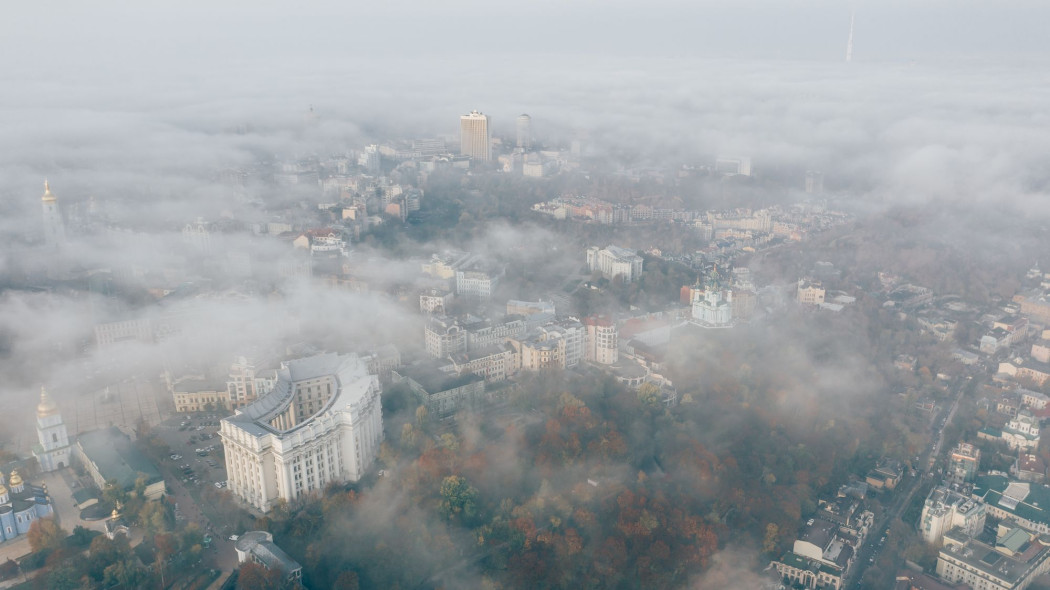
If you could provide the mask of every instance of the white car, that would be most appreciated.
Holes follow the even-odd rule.
[[[228,538],[228,540],[232,541],[236,541],[240,538],[239,537],[238,535],[230,535]]]

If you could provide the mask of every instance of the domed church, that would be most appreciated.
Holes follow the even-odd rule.
[[[42,518],[50,516],[53,512],[50,498],[47,493],[46,488],[29,485],[24,482],[16,469],[6,477],[0,471],[0,541],[6,541],[27,533],[33,521]]]

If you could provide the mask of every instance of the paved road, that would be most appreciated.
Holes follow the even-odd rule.
[[[925,475],[921,473],[916,477],[907,477],[903,488],[898,488],[893,504],[873,526],[865,542],[858,552],[853,570],[844,582],[843,588],[853,588],[862,577],[867,568],[873,564],[872,559],[882,547],[880,540],[886,535],[890,525],[894,520],[898,519],[903,511],[910,503],[921,482],[925,480]],[[938,457],[943,454],[944,430],[952,421],[962,396],[966,390],[966,382],[958,384],[958,392],[944,421],[944,428],[934,421],[938,433],[936,441],[920,458],[919,465],[928,465],[932,468]]]

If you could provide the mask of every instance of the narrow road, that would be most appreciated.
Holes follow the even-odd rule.
[[[919,485],[925,478],[925,474],[920,472],[916,477],[908,477],[903,489],[898,488],[896,492],[897,496],[892,505],[873,526],[863,544],[858,550],[852,570],[843,583],[843,588],[854,588],[872,562],[871,560],[876,552],[881,546],[879,540],[886,535],[889,525],[900,516],[903,511],[910,503]],[[966,390],[963,384],[959,384],[957,394],[947,415],[943,420],[944,426],[937,426],[938,434],[936,442],[921,455],[918,464],[927,466],[930,471],[943,452],[944,432],[953,419],[962,396]]]

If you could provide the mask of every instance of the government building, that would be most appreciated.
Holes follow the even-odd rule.
[[[279,499],[293,501],[304,495],[321,490],[330,482],[357,481],[374,463],[384,435],[378,377],[370,373],[366,362],[357,355],[326,354],[285,362],[277,371],[277,381],[272,391],[221,421],[220,436],[224,446],[229,489],[246,503],[262,511],[268,511]]]

